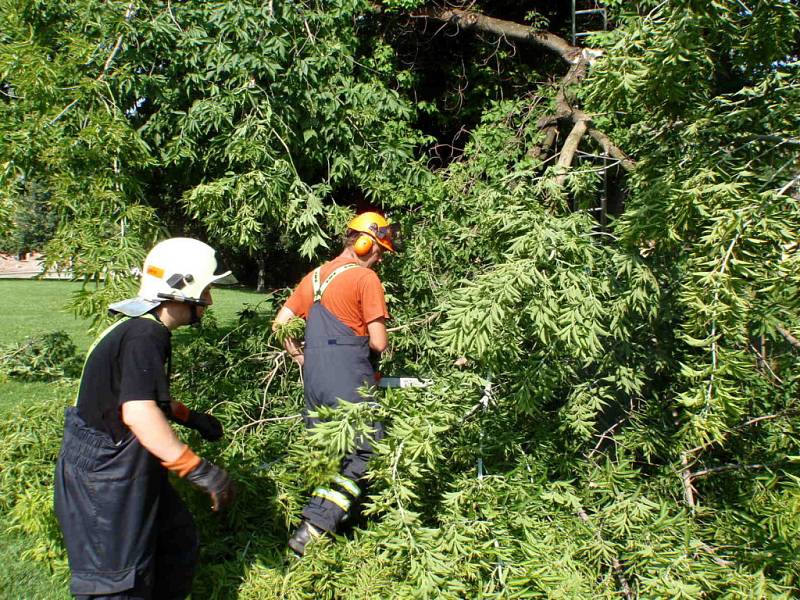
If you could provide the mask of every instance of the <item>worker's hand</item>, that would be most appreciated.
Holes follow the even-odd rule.
[[[235,489],[232,481],[226,471],[206,460],[202,459],[198,466],[186,475],[186,479],[199,488],[208,493],[212,501],[212,511],[217,512],[233,504],[235,497]]]
[[[186,426],[196,430],[206,440],[214,442],[219,440],[223,435],[223,428],[220,422],[212,414],[190,411],[188,417],[183,423]]]

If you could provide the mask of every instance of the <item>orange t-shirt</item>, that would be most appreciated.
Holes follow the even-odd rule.
[[[367,335],[367,324],[381,317],[388,318],[389,314],[386,306],[383,287],[376,273],[368,268],[360,267],[346,270],[335,277],[323,293],[321,303],[337,318],[352,329],[356,335]],[[306,319],[313,302],[313,271],[303,278],[284,305],[298,316]],[[356,262],[349,258],[339,257],[321,266],[320,285],[337,268],[345,264]]]

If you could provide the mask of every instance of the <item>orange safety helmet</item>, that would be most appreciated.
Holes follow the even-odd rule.
[[[398,246],[399,230],[397,224],[391,224],[380,214],[373,212],[365,212],[352,219],[347,226],[349,230],[366,234],[361,236],[354,243],[354,251],[360,256],[368,254],[372,248],[373,240],[386,250],[396,253]]]

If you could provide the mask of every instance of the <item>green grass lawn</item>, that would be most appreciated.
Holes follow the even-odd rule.
[[[58,329],[66,331],[81,352],[85,351],[93,339],[89,331],[91,323],[76,317],[64,308],[71,295],[81,288],[81,284],[76,282],[49,280],[26,280],[0,279],[0,296],[5,300],[0,307],[0,345],[21,341],[26,337],[50,332]],[[244,304],[257,304],[265,295],[237,287],[218,287],[213,290],[214,303],[211,310],[221,325],[233,322]]]
[[[27,547],[25,536],[3,531],[0,527],[0,585],[0,597],[4,600],[67,600],[72,597],[69,593],[67,586],[57,577],[50,573],[46,566],[37,562],[21,560],[20,557]]]
[[[22,341],[26,338],[58,330],[66,331],[81,353],[85,352],[92,340],[89,330],[91,323],[77,318],[63,308],[71,294],[81,288],[79,283],[62,281],[0,280],[0,293],[5,300],[0,309],[0,346]],[[52,575],[43,564],[20,558],[27,545],[24,534],[4,531],[2,514],[0,514],[0,599],[24,599],[59,600],[71,597],[62,580]],[[0,419],[7,419],[14,405],[47,402],[53,395],[56,384],[45,382],[24,382],[12,380],[0,383]],[[264,295],[240,288],[220,288],[214,290],[212,312],[221,326],[234,323],[238,313],[245,304],[256,305],[263,299]]]
[[[93,338],[89,330],[92,322],[78,318],[64,308],[72,293],[80,289],[80,284],[75,282],[48,280],[19,280],[1,279],[0,284],[0,297],[7,299],[0,307],[0,346],[21,342],[26,338],[60,330],[68,334],[81,354],[87,350]],[[213,290],[214,304],[210,310],[221,326],[234,323],[243,306],[257,304],[266,296],[242,288],[220,287]],[[0,418],[4,417],[10,407],[17,403],[31,403],[45,398],[52,384],[41,382],[28,382],[10,381],[0,383]]]
[[[59,329],[66,331],[78,347],[84,349],[90,344],[90,337],[88,331],[89,323],[75,317],[64,308],[72,293],[80,289],[80,284],[75,282],[48,280],[25,280],[4,279],[0,281],[0,295],[4,300],[0,308],[0,345],[21,341],[26,337],[50,332]]]

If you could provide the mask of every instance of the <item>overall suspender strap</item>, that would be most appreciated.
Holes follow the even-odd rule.
[[[316,268],[312,274],[313,296],[313,301],[317,302],[321,300],[323,294],[333,279],[343,272],[352,268],[356,268],[360,266],[355,263],[348,263],[339,267],[329,274],[325,280],[320,286],[320,277],[321,267]]]
[[[83,378],[84,372],[90,356],[93,351],[100,342],[113,330],[120,325],[128,320],[128,318],[124,318],[112,324],[99,334],[99,336],[95,339],[87,350],[81,372],[81,381]],[[76,392],[74,405],[77,407],[79,392]]]

